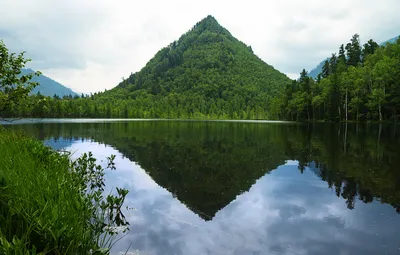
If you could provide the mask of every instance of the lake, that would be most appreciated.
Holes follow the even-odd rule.
[[[4,126],[11,129],[21,129],[27,134],[37,138],[55,149],[73,151],[74,157],[90,150],[99,161],[112,154],[116,155],[116,171],[107,171],[107,193],[119,186],[129,189],[126,205],[135,209],[125,212],[131,225],[129,233],[121,239],[113,249],[114,255],[128,250],[134,254],[147,255],[266,254],[400,254],[400,127],[396,125],[356,124],[317,124],[246,122],[159,121],[53,120],[29,120]]]

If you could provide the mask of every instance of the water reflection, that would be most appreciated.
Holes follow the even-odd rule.
[[[99,159],[112,154],[117,154],[116,162],[118,170],[107,175],[107,189],[122,185],[130,190],[127,201],[135,210],[128,213],[132,231],[115,248],[114,252],[125,251],[129,245],[143,254],[398,254],[400,250],[398,239],[400,226],[399,207],[400,174],[398,168],[399,136],[394,127],[364,126],[304,125],[268,124],[172,122],[144,123],[61,124],[24,125],[25,131],[46,140],[54,145],[60,142],[69,149],[78,153],[92,150]]]

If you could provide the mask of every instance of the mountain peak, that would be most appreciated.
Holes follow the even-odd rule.
[[[268,108],[269,100],[274,96],[279,95],[282,90],[290,81],[287,76],[281,73],[255,55],[249,46],[235,38],[228,30],[221,26],[213,16],[209,15],[197,23],[177,40],[158,51],[152,59],[138,72],[132,74],[115,88],[100,95],[100,97],[116,96],[120,98],[134,99],[138,102],[147,98],[151,98],[157,102],[179,98],[179,103],[174,104],[174,108],[179,105],[180,112],[199,107],[205,111],[200,114],[211,114],[216,106],[227,107],[233,98],[241,98],[240,103],[236,103],[238,117],[231,118],[240,118],[239,114],[246,114],[250,116],[253,112],[261,116],[260,112]],[[255,109],[257,100],[261,100],[264,105],[259,108]],[[267,115],[267,110],[263,114]]]
[[[212,15],[208,15],[208,16],[204,18],[199,22],[197,23],[203,23],[210,24],[215,23],[219,25],[217,20]]]
[[[209,15],[203,19],[196,24],[193,28],[192,30],[201,33],[205,31],[220,33],[226,33],[230,35],[230,34],[225,28],[221,26],[218,22],[212,15]]]

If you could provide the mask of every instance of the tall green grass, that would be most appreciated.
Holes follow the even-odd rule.
[[[116,226],[126,226],[127,224],[121,210],[127,191],[122,189],[118,189],[118,195],[104,198],[102,194],[104,183],[104,169],[95,164],[96,160],[89,154],[84,155],[73,163],[67,155],[62,155],[45,146],[41,142],[28,138],[23,135],[5,130],[0,127],[0,254],[107,254],[112,243],[111,239]]]

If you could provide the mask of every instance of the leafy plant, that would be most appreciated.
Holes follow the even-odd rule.
[[[114,156],[108,157],[108,164],[105,169],[96,164],[96,160],[91,153],[84,154],[73,162],[68,153],[60,154],[43,145],[38,141],[27,138],[21,134],[5,131],[1,129],[0,134],[0,243],[0,254],[108,254],[110,249],[115,242],[116,233],[128,230],[128,224],[122,211],[122,207],[128,190],[118,188],[116,194],[110,194],[104,197],[104,170],[109,169],[115,169]]]

